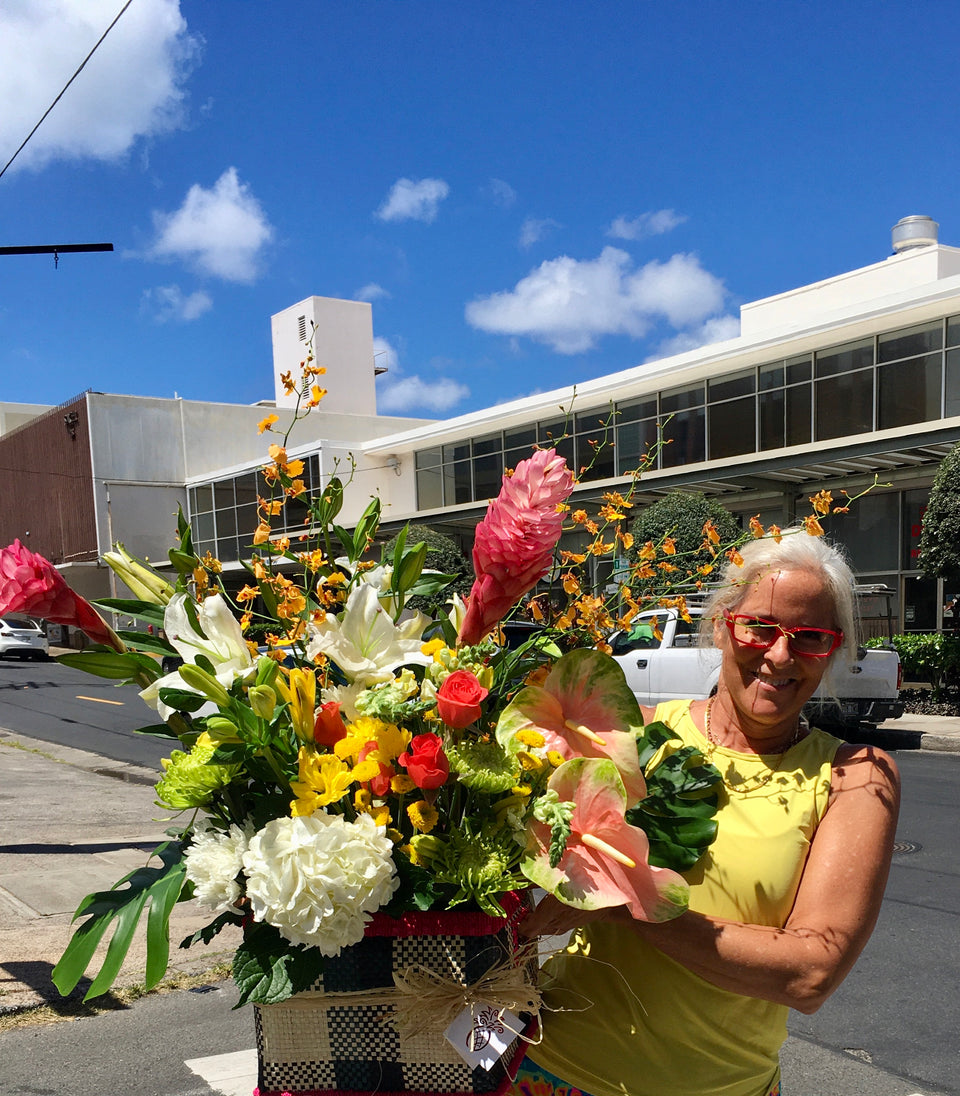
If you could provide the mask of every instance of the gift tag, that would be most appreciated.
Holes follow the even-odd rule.
[[[504,1056],[514,1038],[522,1032],[524,1026],[521,1020],[508,1010],[499,1010],[492,1006],[480,1005],[466,1009],[455,1018],[444,1033],[445,1037],[471,1067],[480,1067],[488,1071]]]

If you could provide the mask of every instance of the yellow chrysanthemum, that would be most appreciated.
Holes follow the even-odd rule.
[[[400,773],[391,778],[391,792],[402,795],[410,792],[417,786],[410,776],[405,773]]]
[[[545,745],[545,737],[538,731],[531,728],[526,728],[519,731],[516,736],[517,741],[523,745],[534,749],[541,748]]]
[[[436,809],[424,800],[420,800],[407,806],[407,814],[413,826],[421,833],[430,833],[439,821],[439,815]]]
[[[558,751],[548,751],[547,756],[547,760],[550,765],[555,768],[559,767],[560,765],[564,763],[565,759]]]
[[[517,759],[522,769],[526,772],[534,774],[538,773],[545,768],[547,762],[528,752],[523,750],[518,752]]]

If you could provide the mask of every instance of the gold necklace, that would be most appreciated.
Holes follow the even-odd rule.
[[[795,733],[780,755],[780,759],[777,766],[758,776],[742,777],[736,769],[736,761],[730,758],[725,771],[715,764],[714,757],[715,749],[722,748],[711,729],[711,711],[716,698],[716,694],[708,699],[704,712],[704,732],[708,745],[706,760],[720,771],[725,784],[732,791],[743,793],[755,791],[766,786],[780,773],[788,752],[799,741],[804,728],[804,721],[799,718]]]

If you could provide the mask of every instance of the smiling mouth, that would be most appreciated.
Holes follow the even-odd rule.
[[[794,682],[792,678],[775,678],[769,677],[758,672],[754,672],[752,676],[762,685],[771,688],[782,688],[790,685]]]

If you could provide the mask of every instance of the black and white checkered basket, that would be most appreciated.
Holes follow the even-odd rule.
[[[516,926],[526,910],[520,895],[506,895],[507,920],[478,913],[412,913],[398,919],[376,914],[363,940],[325,961],[324,973],[310,991],[276,1005],[254,1005],[258,1056],[258,1096],[446,1096],[498,1096],[506,1090],[526,1049],[526,1040],[515,1035],[506,1054],[489,1071],[469,1066],[438,1029],[429,1028],[407,1037],[390,1020],[398,1005],[379,1002],[371,1004],[342,996],[365,992],[375,998],[379,989],[394,990],[393,973],[421,967],[469,986],[518,949]],[[521,1013],[528,1035],[536,1019]]]

